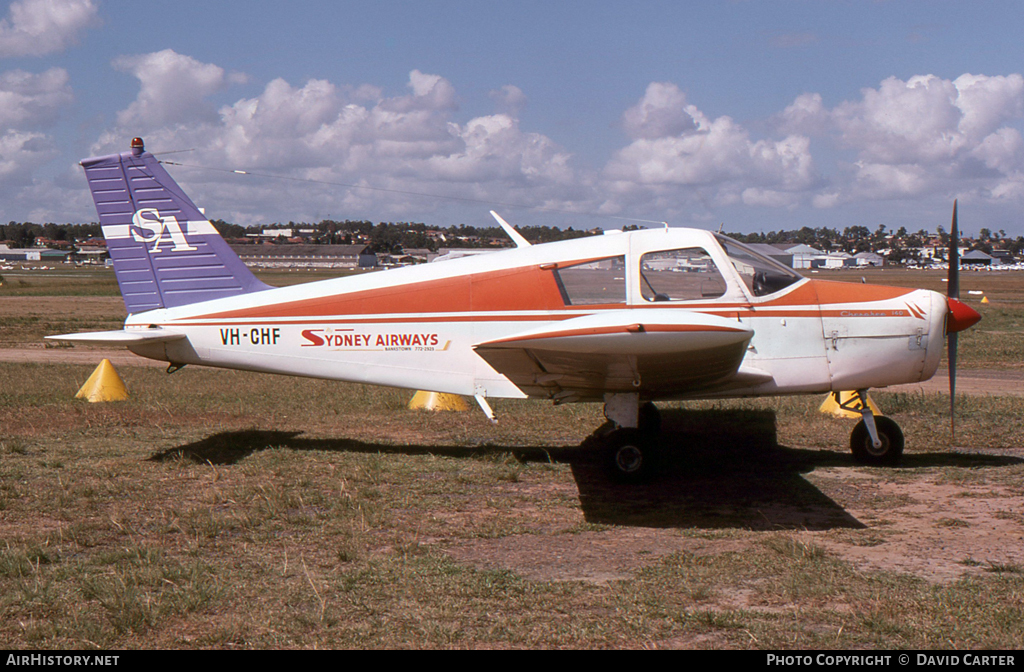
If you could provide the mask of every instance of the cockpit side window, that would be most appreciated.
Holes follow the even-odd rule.
[[[553,271],[566,305],[625,304],[626,296],[625,263],[624,255],[567,266],[560,266]]]
[[[707,251],[701,248],[685,248],[645,253],[641,258],[640,269],[641,294],[646,301],[654,302],[667,301],[702,300],[716,298],[725,294],[727,288],[725,280]]]
[[[781,290],[801,280],[801,276],[794,271],[779,263],[757,253],[740,243],[720,234],[715,234],[716,240],[721,244],[729,258],[748,290],[756,297],[766,296]]]

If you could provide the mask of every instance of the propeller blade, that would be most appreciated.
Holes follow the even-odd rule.
[[[959,299],[959,272],[960,268],[959,257],[959,237],[957,207],[957,202],[955,199],[954,204],[950,237],[950,244],[948,256],[948,275],[947,296],[950,298]]]
[[[955,400],[956,378],[956,369],[958,338],[958,333],[948,333],[948,356],[949,378],[950,410],[951,445],[955,445]]]
[[[947,299],[959,300],[959,266],[959,237],[957,207],[957,200],[954,201],[948,258],[948,270]],[[951,445],[955,445],[955,392],[958,337],[958,331],[949,329],[949,322],[953,312],[953,305],[950,301],[950,314],[947,318],[950,409]]]
[[[950,390],[951,443],[955,441],[955,421],[954,409],[958,337],[959,333],[980,321],[982,316],[971,307],[953,298],[947,298],[946,332],[948,340],[948,355]]]

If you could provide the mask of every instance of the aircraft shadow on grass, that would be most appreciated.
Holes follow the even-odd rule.
[[[521,462],[552,462],[569,464],[580,493],[581,506],[587,522],[641,527],[774,530],[783,529],[823,530],[840,528],[857,529],[867,527],[802,476],[819,468],[855,465],[850,453],[791,448],[777,444],[775,412],[759,410],[663,410],[662,432],[659,440],[662,456],[658,477],[641,484],[623,484],[610,477],[599,450],[592,449],[593,435],[579,445],[556,447],[507,446],[488,444],[474,447],[433,445],[397,445],[345,439],[305,438],[301,432],[252,430],[224,432],[152,455],[153,461],[187,460],[202,464],[231,465],[254,453],[273,448],[376,454],[433,455],[465,459],[511,454]],[[1014,457],[944,453],[905,453],[901,468],[951,466],[975,468],[1010,466],[1024,461]]]

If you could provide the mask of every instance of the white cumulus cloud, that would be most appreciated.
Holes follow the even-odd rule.
[[[837,203],[862,199],[884,199],[942,194],[947,196],[972,191],[984,195],[1015,193],[1024,164],[1024,148],[1019,130],[1014,127],[1024,116],[1024,79],[1021,75],[993,76],[966,74],[952,80],[930,75],[913,76],[904,81],[891,76],[875,88],[862,89],[860,100],[844,101],[829,111],[820,107],[820,98],[799,97],[781,116],[782,123],[794,127],[824,128],[838,146],[855,153],[844,182],[832,185],[837,188],[829,202]]]
[[[0,20],[0,57],[38,56],[60,51],[77,42],[78,35],[85,29],[97,23],[97,8],[91,0],[22,0],[10,4],[8,16]]]
[[[5,128],[29,126],[38,127],[54,121],[60,109],[70,104],[74,97],[70,87],[68,74],[63,68],[52,68],[40,74],[29,73],[22,70],[16,70],[0,73],[0,126]]]
[[[617,152],[605,166],[602,175],[622,203],[638,204],[655,196],[657,207],[681,208],[684,204],[695,201],[720,205],[742,202],[752,205],[793,205],[819,181],[809,147],[809,138],[793,134],[780,139],[753,139],[749,131],[729,117],[708,118],[695,105],[687,104],[685,95],[674,84],[654,83],[649,86],[640,102],[623,114],[623,126],[634,141]]]
[[[169,49],[142,55],[118,57],[113,64],[116,69],[131,73],[140,81],[141,87],[137,98],[129,107],[118,114],[119,126],[134,126],[148,128],[174,123],[185,123],[215,119],[215,111],[205,98],[223,89],[230,83],[244,81],[244,75],[229,75],[219,66],[203,63]]]
[[[32,172],[57,156],[58,152],[48,137],[40,133],[25,131],[9,130],[0,137],[0,184],[5,192],[10,188],[30,184]]]
[[[642,99],[623,114],[622,122],[624,130],[631,139],[652,139],[678,135],[696,128],[694,117],[695,108],[688,108],[685,95],[675,84],[654,82],[649,84]]]
[[[961,148],[964,138],[957,130],[963,112],[955,105],[958,93],[953,82],[929,75],[913,77],[904,82],[893,77],[886,79],[878,89],[864,89],[862,100],[842,103],[832,113],[834,123],[844,144],[857,150],[861,158],[873,163],[892,164],[934,161],[951,158]]]
[[[557,198],[575,183],[569,155],[547,136],[522,130],[514,113],[500,113],[459,121],[456,89],[443,76],[412,70],[405,93],[387,97],[373,85],[350,86],[312,78],[299,87],[280,78],[269,82],[257,96],[236,100],[209,115],[209,98],[229,81],[222,69],[168,51],[117,60],[117,67],[136,76],[142,84],[138,98],[118,115],[117,128],[105,132],[94,148],[98,152],[124,151],[133,121],[149,128],[144,139],[150,149],[195,147],[188,164],[288,175],[292,180],[271,185],[265,180],[208,172],[189,187],[203,203],[216,208],[216,216],[246,224],[284,215],[289,219],[362,215],[362,211],[385,212],[394,217],[417,216],[446,202],[402,192],[493,201],[538,203]],[[520,90],[507,87],[502,91],[511,108],[524,101]],[[351,188],[343,185],[364,185],[375,189]],[[188,88],[187,101],[177,93]]]
[[[490,98],[494,101],[500,112],[516,115],[526,107],[527,103],[527,97],[520,88],[513,85],[506,85],[498,89],[489,93]]]
[[[776,117],[775,122],[780,132],[815,136],[825,132],[829,119],[829,113],[824,107],[821,95],[817,93],[806,93],[799,96]]]
[[[175,172],[213,215],[241,223],[338,217],[422,218],[447,204],[441,197],[552,207],[570,211],[664,218],[685,215],[700,218],[728,205],[756,208],[835,208],[854,201],[927,198],[955,193],[1008,202],[1024,198],[1024,79],[1021,75],[991,76],[966,74],[952,80],[930,75],[889,79],[829,108],[815,91],[803,93],[784,109],[746,126],[729,116],[708,117],[674,82],[653,82],[618,119],[627,139],[600,167],[576,166],[572,153],[551,137],[523,128],[518,114],[527,101],[521,89],[509,84],[489,93],[497,112],[467,119],[459,115],[459,96],[453,84],[440,75],[411,70],[405,90],[386,94],[380,87],[311,79],[299,84],[274,78],[259,93],[216,108],[211,97],[244,78],[170,50],[116,59],[115,67],[138,78],[139,93],[95,145],[96,153],[122,150],[141,127],[151,150],[192,148],[189,164],[287,175],[288,183],[207,171]],[[35,75],[16,72],[0,77],[0,119],[26,119],[59,108],[70,94],[58,71]],[[829,164],[824,172],[815,151],[828,147]]]
[[[49,132],[60,116],[74,101],[67,71],[55,67],[38,74],[20,70],[12,70],[0,73],[0,202],[11,211],[39,212],[39,185],[48,183],[37,180],[36,173],[59,156],[60,152]],[[44,201],[43,209],[48,211],[53,205],[53,201]]]

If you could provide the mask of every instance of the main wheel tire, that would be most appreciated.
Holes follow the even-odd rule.
[[[621,428],[611,433],[606,439],[606,462],[612,476],[620,481],[634,483],[646,480],[654,472],[655,452],[654,443],[649,436],[637,429],[627,428]]]
[[[904,448],[904,435],[896,422],[887,417],[875,415],[874,419],[881,446],[876,448],[873,444],[865,422],[863,418],[856,426],[851,434],[851,449],[855,461],[862,464],[892,466],[898,464],[902,456]]]

